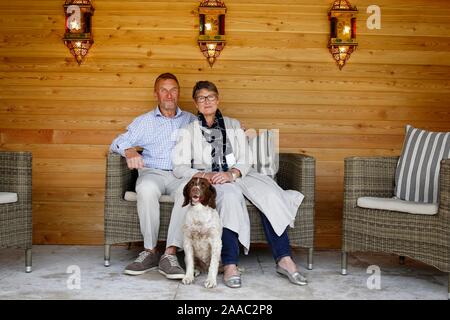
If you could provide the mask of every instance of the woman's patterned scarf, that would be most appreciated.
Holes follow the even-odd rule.
[[[211,144],[212,170],[214,172],[224,171],[225,172],[229,170],[226,158],[227,155],[233,153],[232,147],[226,133],[225,123],[221,112],[217,108],[214,122],[211,127],[208,127],[206,120],[203,114],[198,113],[198,118],[200,122],[201,126],[201,131],[207,142]]]

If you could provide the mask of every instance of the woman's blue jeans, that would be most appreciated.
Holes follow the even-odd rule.
[[[282,258],[286,256],[291,256],[291,249],[287,232],[287,228],[279,237],[275,232],[272,227],[269,221],[264,214],[260,213],[261,218],[264,231],[266,239],[269,244],[271,248],[273,257],[276,263]],[[239,253],[239,247],[238,234],[226,228],[223,228],[222,239],[222,248],[221,257],[223,265],[234,264],[238,265]]]

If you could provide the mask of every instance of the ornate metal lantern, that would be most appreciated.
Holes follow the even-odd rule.
[[[200,4],[198,11],[199,11],[199,32],[198,43],[201,51],[208,61],[211,67],[212,67],[217,57],[219,56],[225,45],[225,21],[226,7],[222,0],[203,0]]]
[[[64,6],[65,18],[65,32],[63,40],[65,45],[67,46],[79,65],[80,65],[87,54],[94,41],[93,42],[92,29],[92,17],[94,10],[90,0],[66,0]]]
[[[345,64],[358,45],[356,39],[356,15],[358,11],[357,8],[351,5],[348,0],[335,0],[328,14],[330,22],[330,37],[328,47],[339,68],[342,69]]]

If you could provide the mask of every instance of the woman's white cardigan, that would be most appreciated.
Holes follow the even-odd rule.
[[[237,168],[241,173],[242,177],[237,179],[234,183],[238,185],[247,199],[263,212],[270,222],[274,230],[278,235],[282,234],[288,225],[294,228],[294,221],[299,207],[304,197],[300,192],[292,190],[283,190],[275,183],[273,179],[265,175],[258,173],[252,166],[253,162],[253,158],[247,138],[238,121],[232,118],[224,117],[224,121],[228,137],[233,150],[233,155],[226,158],[230,168]],[[186,127],[180,130],[172,158],[173,162],[173,173],[178,178],[190,178],[198,172],[211,172],[211,146],[202,135],[202,128],[199,121],[194,121]],[[239,221],[239,223],[250,223],[248,221]],[[247,230],[250,230],[250,226],[248,226]]]
[[[211,172],[212,167],[211,146],[202,135],[202,128],[199,121],[194,121],[184,128],[178,130],[178,136],[177,143],[174,149],[172,157],[173,165],[173,173],[178,178],[190,178],[197,173],[201,171]],[[234,164],[227,162],[230,168],[233,167],[239,169],[243,177],[247,174],[252,167],[252,155],[244,132],[241,128],[239,121],[228,117],[224,117],[225,128],[233,150],[233,154],[235,162]]]

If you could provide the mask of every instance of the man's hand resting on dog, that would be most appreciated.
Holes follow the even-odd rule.
[[[139,169],[144,167],[144,162],[142,157],[134,148],[130,148],[125,150],[125,155],[127,163],[129,169]]]

